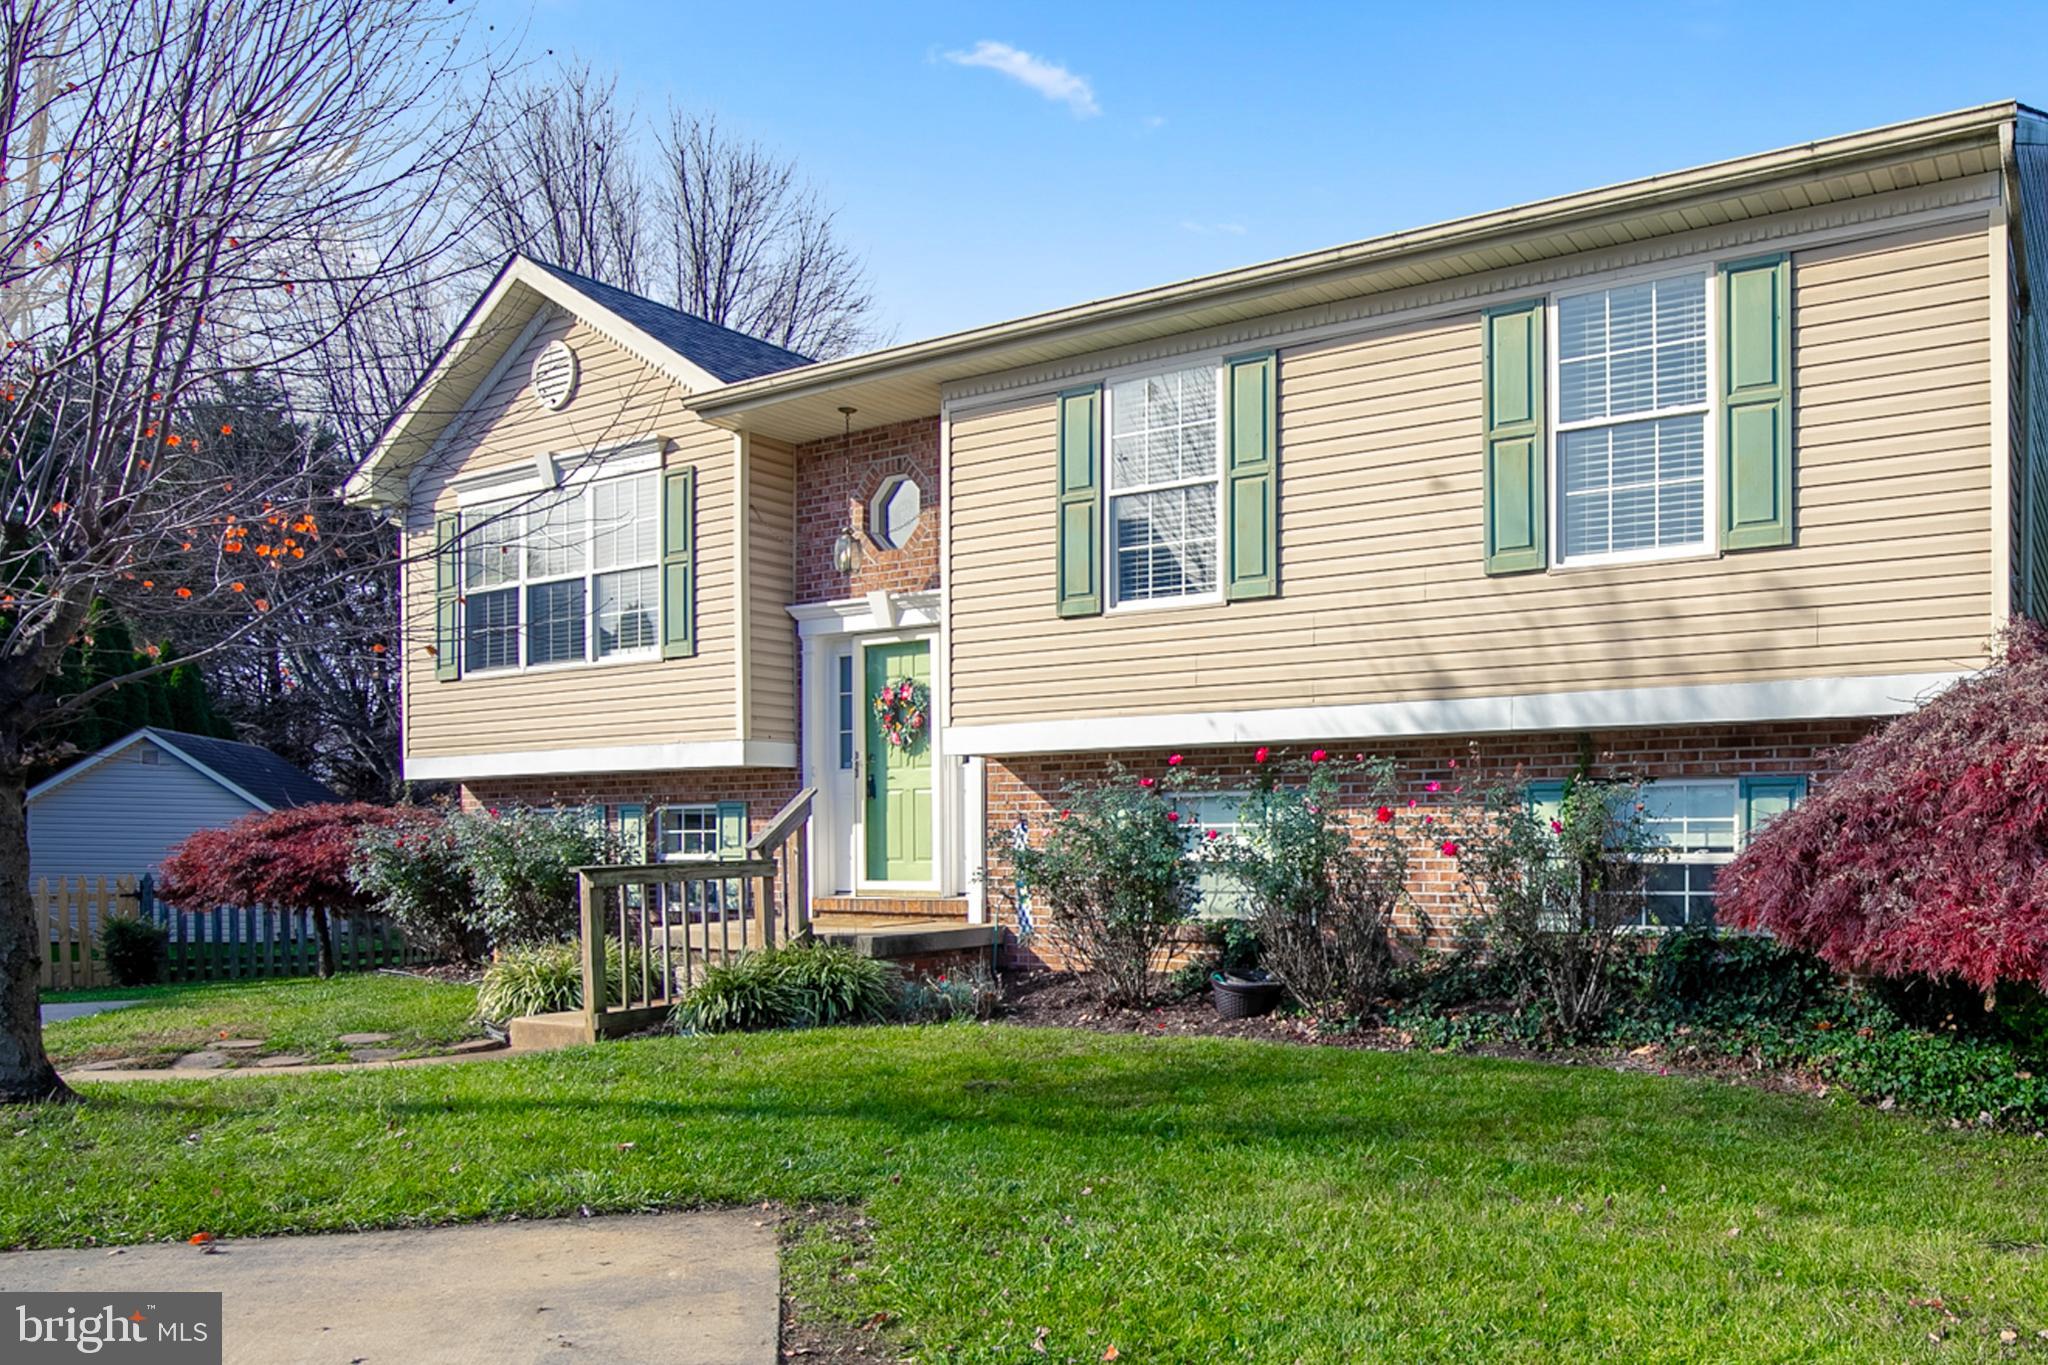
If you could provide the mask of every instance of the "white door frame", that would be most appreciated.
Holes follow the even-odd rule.
[[[946,754],[943,722],[946,681],[941,669],[938,635],[938,593],[875,593],[863,598],[805,604],[788,608],[798,623],[801,650],[800,767],[802,783],[818,790],[813,815],[812,884],[822,892],[960,894],[965,784],[961,761]],[[933,879],[918,883],[876,883],[864,879],[865,671],[863,645],[924,639],[932,650],[932,701],[929,737],[933,791]],[[837,681],[835,656],[851,648],[856,702],[853,718],[857,767],[849,783],[838,766]]]

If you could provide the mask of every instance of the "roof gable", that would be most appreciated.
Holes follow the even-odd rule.
[[[144,726],[36,785],[27,795],[31,803],[48,792],[95,769],[108,760],[147,739],[191,769],[208,778],[261,812],[296,806],[337,802],[341,797],[307,773],[261,746]]]
[[[552,310],[568,312],[688,392],[702,392],[812,363],[806,356],[528,257],[514,255],[487,288],[345,484],[344,497],[362,505],[398,506],[406,503],[409,472],[434,455],[481,398],[491,390]]]

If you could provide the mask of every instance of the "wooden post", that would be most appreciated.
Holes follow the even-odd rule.
[[[794,921],[792,931],[794,937],[808,937],[810,930],[810,825],[807,819],[797,830]]]
[[[587,874],[579,873],[579,897],[584,954],[583,967],[583,1007],[586,1035],[593,1040],[600,1037],[598,1025],[604,1006],[605,991],[604,980],[605,958],[603,938],[605,927],[602,912],[602,893]]]
[[[756,909],[758,937],[757,947],[763,950],[772,949],[776,941],[776,876],[771,872],[761,878],[762,885]]]

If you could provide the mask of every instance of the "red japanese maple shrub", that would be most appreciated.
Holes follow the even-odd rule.
[[[319,940],[321,976],[333,975],[333,957],[329,915],[363,912],[368,906],[348,872],[362,830],[436,818],[428,812],[356,802],[317,804],[251,815],[222,828],[199,831],[179,843],[161,865],[158,891],[172,905],[195,909],[255,905],[312,912]]]
[[[1718,916],[1725,925],[1768,930],[1787,944],[1811,951],[1840,970],[1959,981],[1991,994],[2001,982],[2048,987],[2048,628],[2024,620],[2007,629],[1993,664],[1848,748],[1843,771],[1757,833],[1719,880]]]

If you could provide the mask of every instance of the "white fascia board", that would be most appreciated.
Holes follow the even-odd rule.
[[[797,765],[796,745],[782,741],[729,740],[701,742],[514,751],[463,755],[405,756],[403,776],[412,781],[460,781],[509,777],[595,775],[624,772],[672,771],[753,767],[794,769]]]
[[[1242,711],[1130,716],[951,726],[945,735],[948,753],[993,756],[1235,744],[1444,736],[1876,717],[1906,713],[1968,674],[1959,671],[1550,693]]]

